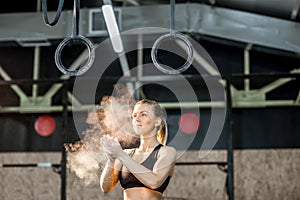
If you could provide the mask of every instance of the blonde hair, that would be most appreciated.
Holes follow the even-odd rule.
[[[150,105],[154,108],[153,109],[155,116],[161,119],[161,124],[158,128],[157,133],[157,138],[159,143],[163,145],[166,145],[167,141],[168,134],[168,130],[166,121],[164,112],[160,105],[155,101],[153,100],[143,99],[139,101],[135,104],[143,104]]]

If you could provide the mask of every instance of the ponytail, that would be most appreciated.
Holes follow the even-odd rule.
[[[157,132],[157,138],[160,144],[165,145],[167,144],[168,132],[167,124],[164,119],[162,122],[162,124]]]

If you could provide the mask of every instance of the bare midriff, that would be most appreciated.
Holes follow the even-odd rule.
[[[154,190],[149,189],[144,187],[136,187],[132,188],[129,188],[125,190],[124,189],[123,195],[124,193],[124,200],[160,200],[162,199],[162,195],[161,193]]]

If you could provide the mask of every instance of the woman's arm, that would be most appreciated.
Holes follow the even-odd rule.
[[[101,144],[103,148],[103,150],[107,158],[107,161],[105,166],[100,177],[100,186],[103,192],[108,192],[114,189],[115,185],[118,183],[119,179],[119,174],[122,167],[122,163],[118,160],[116,158],[113,154],[110,153],[110,151],[107,146],[107,142],[110,142],[106,139],[104,138],[109,138],[114,141],[118,141],[110,136],[104,136],[101,140]],[[124,152],[126,154],[130,154],[132,151],[132,149],[125,149]],[[120,149],[123,153],[123,151],[120,146]]]
[[[112,190],[114,188],[118,181],[119,177],[119,172],[121,168],[122,164],[116,160],[114,159],[108,159],[104,168],[101,175],[100,180],[100,186],[103,192],[108,192]]]
[[[156,189],[160,187],[168,176],[170,176],[174,168],[176,157],[176,150],[172,147],[165,146],[160,149],[157,162],[155,164],[153,170],[150,170],[142,165],[136,162],[129,156],[125,153],[120,151],[117,155],[117,157],[128,169],[138,180],[148,187],[152,189]]]
[[[104,149],[107,154],[114,158],[118,159],[138,180],[148,187],[152,189],[156,189],[160,187],[167,177],[170,176],[173,171],[175,163],[176,157],[176,150],[172,147],[165,146],[161,147],[158,156],[158,158],[152,170],[150,170],[142,165],[133,160],[127,153],[123,151],[117,139],[113,138],[109,136],[103,136],[101,141]]]

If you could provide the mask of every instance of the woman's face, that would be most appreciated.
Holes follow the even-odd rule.
[[[139,135],[146,135],[150,133],[156,133],[156,128],[155,126],[156,118],[155,116],[151,105],[143,104],[138,104],[136,105],[135,106],[132,115],[132,123],[134,131]]]

